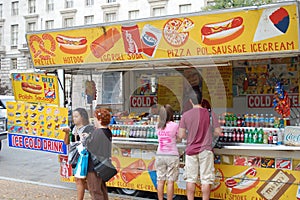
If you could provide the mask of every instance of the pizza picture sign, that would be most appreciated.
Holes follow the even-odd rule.
[[[170,45],[174,47],[178,47],[184,45],[187,41],[189,37],[189,31],[194,27],[194,23],[191,19],[187,18],[184,18],[183,20],[176,18],[172,18],[165,23],[163,29],[163,36],[166,42]]]

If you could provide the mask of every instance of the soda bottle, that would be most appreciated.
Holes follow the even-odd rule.
[[[236,130],[235,128],[232,132],[232,142],[236,142],[236,138],[237,132],[236,134]]]
[[[264,127],[268,127],[269,125],[269,118],[267,113],[265,116]]]
[[[225,118],[225,126],[229,126],[229,117],[228,113],[226,113]]]
[[[278,140],[278,136],[277,131],[274,131],[273,136],[273,144],[277,145]]]
[[[252,129],[250,129],[248,137],[248,143],[252,144],[254,141],[254,133]]]
[[[273,135],[272,131],[269,131],[268,136],[268,144],[273,144]]]
[[[226,129],[224,132],[224,137],[223,142],[228,142],[228,133]]]
[[[241,118],[241,127],[245,127],[246,126],[245,119],[244,115],[242,115]]]
[[[257,143],[262,144],[263,143],[263,139],[264,133],[262,128],[261,127],[258,131],[258,139]]]
[[[247,114],[245,114],[244,121],[245,121],[245,125],[246,127],[250,127],[249,115]]]
[[[284,135],[283,137],[283,131],[281,130],[279,130],[278,134],[278,138],[277,145],[282,145],[283,143],[283,139]]]
[[[228,131],[228,139],[227,137],[228,142],[232,142],[232,132],[230,131]]]
[[[259,127],[259,118],[258,114],[255,114],[253,115],[254,127]]]
[[[264,121],[265,119],[263,114],[261,114],[259,118],[259,127],[264,127]]]
[[[258,143],[258,130],[256,127],[253,132],[253,143]]]
[[[229,116],[229,126],[232,127],[233,125],[233,115],[231,113]]]
[[[244,143],[244,138],[245,132],[244,134],[244,129],[242,129],[240,133],[241,133],[240,136],[240,142],[243,143]]]
[[[236,127],[237,125],[237,117],[235,113],[232,118],[232,126]]]
[[[254,117],[252,113],[249,118],[249,125],[250,127],[254,127]]]
[[[244,143],[249,143],[249,132],[247,128],[244,132]]]
[[[270,114],[269,123],[269,127],[273,128],[274,126],[275,119],[273,115],[274,114]]]
[[[236,142],[240,143],[238,142],[240,142],[241,132],[241,131],[242,130],[238,129],[236,135]]]
[[[116,127],[116,136],[119,137],[121,136],[121,128],[120,127]]]
[[[268,133],[266,132],[264,132],[263,139],[263,144],[268,144]]]
[[[240,115],[238,115],[237,118],[237,127],[241,127],[242,125],[242,120]]]

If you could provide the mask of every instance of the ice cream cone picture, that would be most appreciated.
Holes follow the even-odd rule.
[[[155,187],[156,189],[157,187],[157,178],[155,166],[155,159],[153,159],[148,165],[148,172],[152,182]]]
[[[122,180],[127,183],[131,182],[131,181],[139,176],[146,170],[146,166],[145,162],[141,159],[137,160],[121,170],[121,172],[120,172]]]

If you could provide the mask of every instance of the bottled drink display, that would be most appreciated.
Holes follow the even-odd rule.
[[[225,116],[219,116],[219,121],[221,126],[232,127],[255,127],[260,128],[258,127],[273,128],[284,128],[284,127],[289,125],[289,120],[287,119],[283,119],[276,117],[272,114],[257,114],[259,113],[253,114],[247,114],[249,113],[243,114],[234,114],[226,113]]]
[[[111,125],[110,128],[113,135],[113,137],[118,137],[135,138],[142,138],[157,139],[156,131],[154,126],[133,125],[132,125]]]

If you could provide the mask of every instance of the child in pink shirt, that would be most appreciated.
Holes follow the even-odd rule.
[[[165,105],[163,108],[162,106],[159,113],[160,119],[157,128],[157,133],[159,145],[157,151],[155,164],[157,176],[158,183],[157,187],[158,199],[163,200],[164,186],[166,181],[168,181],[167,188],[167,199],[169,200],[173,199],[174,189],[174,182],[177,181],[179,173],[179,156],[178,149],[176,145],[178,130],[179,125],[173,121],[173,115],[174,113],[172,107],[169,105]]]

